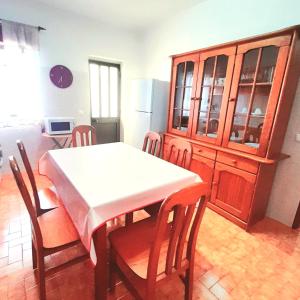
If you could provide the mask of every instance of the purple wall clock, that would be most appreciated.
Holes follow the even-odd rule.
[[[52,67],[49,74],[51,80],[53,84],[59,88],[66,88],[70,86],[72,84],[73,80],[73,76],[70,70],[66,67],[62,65],[57,65],[53,67]]]

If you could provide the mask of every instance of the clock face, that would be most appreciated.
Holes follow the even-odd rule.
[[[72,84],[73,80],[73,76],[70,70],[66,67],[62,65],[57,65],[53,67],[52,67],[49,74],[51,80],[54,85],[60,88],[66,88],[70,86]]]

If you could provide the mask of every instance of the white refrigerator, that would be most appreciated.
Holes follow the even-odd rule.
[[[131,84],[131,95],[134,107],[132,126],[132,145],[141,149],[143,144],[144,136],[148,131],[163,132],[166,130],[167,116],[167,110],[169,86],[168,82],[155,79],[134,79]]]

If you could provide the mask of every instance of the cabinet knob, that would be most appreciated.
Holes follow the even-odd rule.
[[[212,185],[218,185],[218,182],[214,181],[213,183],[212,181]]]
[[[236,98],[230,98],[229,101],[231,102],[235,102]]]
[[[199,154],[200,153],[204,151],[201,149],[198,150]]]
[[[194,101],[200,100],[200,97],[192,97],[191,100],[196,100]]]
[[[235,160],[230,161],[233,163],[231,164],[235,164],[234,165],[238,162]]]

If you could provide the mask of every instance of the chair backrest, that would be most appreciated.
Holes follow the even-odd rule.
[[[96,145],[96,130],[93,126],[87,125],[81,125],[74,127],[74,128],[72,132],[72,143],[73,147],[82,146]],[[77,143],[77,135],[79,135],[80,139],[80,143]]]
[[[149,131],[145,136],[142,150],[158,157],[160,157],[161,147],[161,137],[159,133]]]
[[[182,139],[175,138],[171,140],[170,139],[168,150],[165,158],[166,160],[184,168],[189,169],[190,167],[192,155],[192,147],[190,143],[189,142]]]
[[[182,189],[166,198],[162,204],[158,214],[155,231],[155,240],[151,247],[150,252],[147,274],[148,287],[152,287],[156,280],[159,259],[161,247],[166,238],[167,229],[169,230],[168,239],[168,244],[165,268],[165,274],[170,275],[175,270],[179,271],[182,270],[183,262],[193,264],[194,260],[195,248],[199,229],[202,219],[210,191],[209,186],[203,183],[198,183]],[[169,223],[170,212],[173,212],[173,218],[171,223]],[[186,243],[187,243],[186,251],[184,251]]]
[[[37,215],[40,215],[41,213],[40,203],[38,194],[37,187],[34,175],[28,158],[25,147],[22,141],[21,140],[17,140],[16,142],[22,159],[24,165],[31,185],[34,199],[35,204],[35,208]]]
[[[43,244],[41,231],[38,223],[37,218],[36,212],[34,207],[29,193],[22,176],[18,165],[17,162],[13,156],[10,156],[9,159],[11,169],[20,192],[27,209],[30,216],[32,226],[33,240],[36,244],[38,248],[42,247]]]

